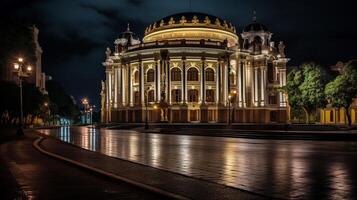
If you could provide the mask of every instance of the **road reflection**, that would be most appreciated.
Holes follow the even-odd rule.
[[[61,140],[81,147],[88,150],[95,151],[114,157],[122,158],[146,165],[179,173],[254,192],[261,193],[274,197],[294,199],[347,199],[356,198],[357,164],[357,142],[291,141],[261,140],[180,135],[150,134],[138,133],[133,131],[97,129],[82,127],[73,128],[63,127],[59,129],[41,130],[42,133],[56,137]]]

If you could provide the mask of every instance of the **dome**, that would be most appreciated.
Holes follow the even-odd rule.
[[[178,40],[182,39],[191,40],[199,40],[203,39],[207,40],[222,41],[226,39],[232,43],[236,43],[238,38],[236,34],[236,30],[234,26],[229,22],[218,17],[208,14],[196,12],[185,12],[183,13],[179,13],[167,16],[153,23],[146,28],[145,33],[144,42],[150,42],[166,40]]]
[[[254,22],[246,26],[243,30],[243,32],[251,32],[251,31],[255,32],[264,31],[262,32],[267,32],[268,30],[266,26],[260,23]]]

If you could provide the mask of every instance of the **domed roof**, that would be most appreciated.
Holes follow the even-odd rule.
[[[234,26],[229,22],[218,17],[209,14],[196,12],[181,12],[183,13],[179,13],[167,16],[155,22],[146,28],[145,33],[145,35],[160,30],[172,28],[189,27],[202,27],[219,29],[228,31],[234,33],[236,31]]]
[[[260,23],[254,22],[246,26],[243,30],[243,32],[247,32],[256,31],[256,32],[261,31],[267,32],[268,30],[266,26]]]

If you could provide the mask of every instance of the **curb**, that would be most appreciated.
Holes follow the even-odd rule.
[[[138,187],[149,191],[155,193],[171,198],[176,199],[184,200],[188,200],[189,198],[176,194],[157,188],[152,186],[135,181],[106,171],[96,168],[90,166],[76,161],[47,151],[43,149],[40,147],[40,143],[45,139],[44,137],[40,137],[34,141],[33,144],[34,148],[41,152],[42,153],[55,158],[66,162],[80,167],[85,169],[90,170],[102,175],[121,181]]]

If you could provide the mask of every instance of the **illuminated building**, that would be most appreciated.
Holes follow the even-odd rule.
[[[28,55],[13,55],[13,57],[20,57],[24,56],[24,60],[28,63],[34,68],[26,79],[24,79],[26,82],[34,84],[41,92],[46,93],[47,93],[45,85],[46,80],[52,80],[51,76],[46,75],[42,70],[42,55],[43,51],[39,43],[38,37],[39,33],[39,29],[34,25],[30,27],[28,27],[28,32],[24,33],[27,34],[31,34],[31,37],[30,37],[32,41],[30,42],[33,47],[34,53],[33,51],[34,57],[32,61],[31,58],[27,58]],[[13,68],[12,69],[13,63],[11,62],[7,65],[0,66],[0,80],[3,81],[7,81],[18,82],[18,76],[14,73]],[[10,60],[15,58],[5,58]],[[17,40],[21,41],[21,39]]]
[[[289,59],[285,55],[283,42],[277,44],[271,40],[272,35],[264,25],[257,22],[254,16],[253,22],[244,28],[243,32],[239,35],[233,25],[227,21],[211,15],[199,13],[179,13],[164,18],[146,27],[143,40],[136,39],[129,27],[114,43],[115,49],[107,48],[106,59],[103,63],[106,74],[106,80],[102,82],[102,122],[145,122],[147,104],[149,122],[225,122],[229,119],[233,122],[258,122],[262,123],[277,122],[285,122],[287,117],[286,97],[278,88],[286,84],[286,65]]]

